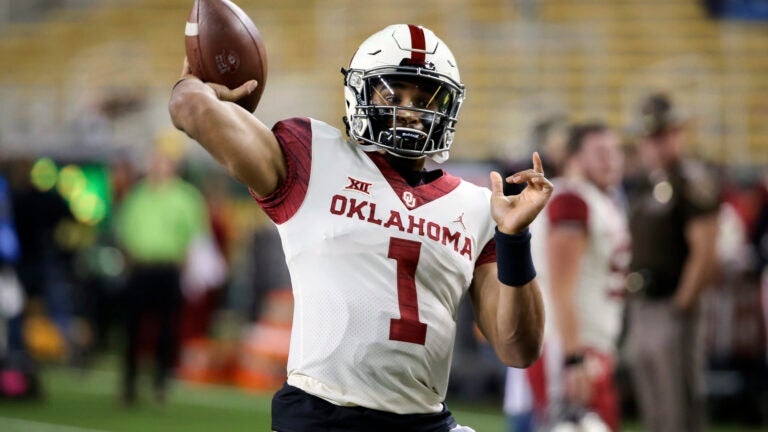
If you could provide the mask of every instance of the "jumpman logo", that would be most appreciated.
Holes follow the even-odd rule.
[[[458,216],[459,217],[451,222],[456,223],[462,224],[461,225],[464,231],[466,231],[467,230],[465,225],[464,224],[463,220],[464,212],[463,212]]]

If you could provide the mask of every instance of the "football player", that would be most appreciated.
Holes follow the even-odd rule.
[[[286,385],[272,398],[272,428],[277,431],[436,431],[462,430],[444,404],[459,302],[469,292],[478,324],[505,364],[525,368],[538,358],[544,330],[543,306],[530,255],[530,236],[527,227],[547,202],[553,187],[544,176],[538,154],[533,155],[534,168],[513,175],[506,181],[528,185],[519,196],[503,196],[501,175],[491,172],[492,191],[471,184],[440,170],[424,170],[426,158],[444,162],[453,142],[458,113],[465,96],[456,61],[448,47],[431,31],[418,25],[391,25],[362,42],[344,73],[347,136],[331,125],[309,118],[294,118],[278,122],[272,129],[232,102],[254,91],[258,83],[251,81],[234,90],[199,81],[186,65],[168,106],[175,126],[197,141],[236,178],[248,186],[253,196],[278,227],[291,276],[295,306]]]
[[[526,371],[531,385],[530,390],[540,430],[554,430],[555,424],[566,419],[576,421],[583,415],[593,410],[611,430],[618,430],[620,417],[618,393],[613,379],[616,360],[616,345],[624,302],[624,282],[629,262],[630,239],[623,197],[619,190],[623,169],[623,156],[618,135],[603,124],[596,122],[573,125],[568,137],[562,176],[553,180],[556,190],[540,218],[532,226],[534,263],[543,270],[540,281],[549,318],[546,323],[544,352],[541,359]],[[513,400],[522,396],[520,380],[509,379],[506,398],[507,413],[516,414],[511,408],[521,404]]]

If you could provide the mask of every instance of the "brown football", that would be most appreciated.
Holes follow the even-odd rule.
[[[252,79],[258,80],[258,86],[254,93],[236,102],[250,112],[254,111],[264,90],[267,78],[267,56],[261,35],[251,19],[237,5],[227,0],[195,0],[185,31],[185,42],[186,54],[192,73],[204,81],[221,84],[233,89]]]

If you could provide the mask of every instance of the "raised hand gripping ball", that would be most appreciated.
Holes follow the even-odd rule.
[[[265,87],[267,76],[267,59],[265,47],[259,31],[245,12],[232,2],[227,0],[195,0],[185,31],[185,41],[186,55],[193,74],[204,81],[225,85],[229,88],[235,88],[252,79],[258,80],[258,87],[253,93],[236,102],[251,113],[255,110]]]

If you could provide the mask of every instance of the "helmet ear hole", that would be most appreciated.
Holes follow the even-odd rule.
[[[352,120],[352,128],[355,133],[360,136],[364,134],[366,126],[364,121],[359,116],[355,116]]]
[[[363,84],[363,73],[360,71],[350,71],[347,82],[349,86],[353,88],[357,91],[360,92],[362,88]]]

